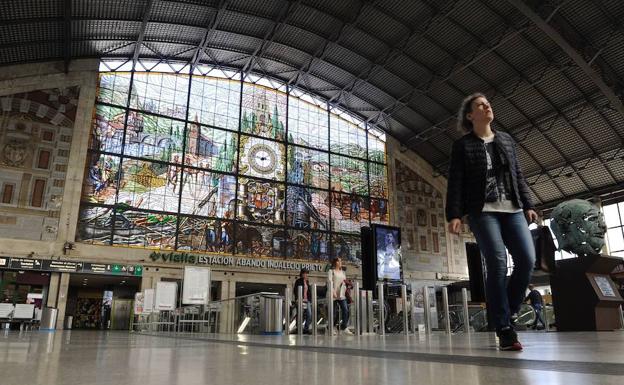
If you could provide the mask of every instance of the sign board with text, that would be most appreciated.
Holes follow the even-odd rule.
[[[190,266],[185,266],[184,271],[183,288],[182,303],[190,305],[204,305],[208,304],[210,297],[211,273],[210,268]]]
[[[55,259],[39,259],[16,257],[0,256],[0,268],[16,270],[29,270],[49,272],[63,272],[76,273],[99,274],[130,276],[142,276],[143,270],[143,265],[92,263],[93,262],[74,261]]]

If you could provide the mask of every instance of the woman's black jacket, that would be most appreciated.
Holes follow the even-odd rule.
[[[453,143],[449,172],[446,205],[446,217],[447,221],[457,218],[461,218],[467,214],[477,214],[481,212],[484,206],[487,168],[486,146],[483,140],[473,133],[468,133]],[[494,140],[496,144],[503,162],[510,170],[513,192],[511,199],[518,207],[524,210],[533,209],[534,207],[527,184],[518,161],[515,142],[509,134],[501,131],[496,131]]]

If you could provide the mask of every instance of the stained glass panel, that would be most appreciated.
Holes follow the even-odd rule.
[[[369,163],[370,173],[370,195],[374,197],[387,198],[388,196],[388,187],[387,170],[387,166],[385,165],[374,163]]]
[[[100,74],[97,100],[100,102],[112,104],[125,107],[127,105],[128,93],[130,86],[130,82],[131,74],[129,73],[118,72],[118,73],[105,72]]]
[[[368,130],[348,113],[335,108],[329,115],[325,103],[293,89],[290,95],[273,88],[277,83],[255,76],[248,76],[257,84],[243,83],[241,94],[241,81],[213,77],[137,72],[130,91],[130,73],[101,73],[98,101],[124,107],[129,99],[131,107],[138,112],[102,105],[96,106],[83,189],[82,201],[114,206],[116,210],[85,205],[82,209],[77,239],[104,244],[114,235],[116,244],[170,250],[175,242],[175,228],[179,219],[178,250],[233,253],[326,260],[332,255],[342,255],[349,262],[359,259],[359,228],[374,223],[389,223],[387,168],[385,164],[385,134],[372,127]],[[105,155],[100,152],[123,155],[127,157]],[[336,245],[332,248],[329,241],[331,236]],[[234,246],[236,233],[241,237]],[[245,135],[238,137],[239,128]]]
[[[168,165],[139,160],[125,159],[122,164],[122,177],[120,183],[117,204],[124,207],[169,212],[177,212],[179,196],[177,190],[180,177],[180,166]]]
[[[337,232],[359,233],[361,226],[369,226],[369,210],[370,204],[369,198],[364,197],[354,194],[345,194],[333,192],[331,202],[331,230]]]
[[[182,75],[158,73],[145,73],[135,72],[130,101],[130,107],[143,111],[155,113],[180,119],[187,119],[187,103],[189,80],[188,76]]]
[[[131,111],[129,113],[125,141],[124,154],[129,156],[140,157],[166,162],[181,163],[184,129],[184,122],[143,113]]]
[[[345,155],[347,155],[365,159],[367,158],[366,145],[366,131],[357,125],[348,121],[337,115],[330,113],[330,151]]]
[[[283,229],[266,226],[243,224],[239,222],[236,226],[236,252],[240,254],[247,254],[253,256],[279,256],[283,255],[282,248],[287,237],[286,233]]]
[[[82,242],[92,244],[106,245],[110,244],[111,238],[113,208],[84,205],[80,207],[78,223],[76,235],[76,240]]]
[[[295,97],[289,95],[288,124],[288,142],[296,144],[324,150],[328,150],[328,114],[327,110]]]
[[[283,143],[258,138],[250,136],[242,135],[240,141],[239,173],[243,175],[271,179],[284,182],[286,169],[285,152],[285,147]]]
[[[369,161],[372,161],[380,163],[386,163],[385,154],[385,139],[384,141],[385,135],[380,133],[381,138],[375,135],[368,133],[368,156]]]
[[[298,259],[329,260],[330,249],[329,238],[329,234],[321,232],[315,231],[287,230],[288,236],[284,249],[285,257]]]
[[[232,218],[234,209],[234,205],[236,185],[236,178],[232,176],[216,173],[203,169],[185,168],[183,173],[182,194],[180,212],[186,214],[225,218]]]
[[[327,189],[329,185],[329,157],[328,153],[313,150],[295,146],[288,146],[288,182],[303,185]]]
[[[238,202],[236,216],[239,220],[275,224],[284,224],[284,212],[285,186],[282,184],[246,178],[239,178],[239,185]]]
[[[360,160],[337,155],[331,155],[330,159],[331,169],[330,167],[331,179],[331,189],[336,191],[361,194],[362,195],[368,195],[368,187],[366,166],[367,162]]]
[[[257,135],[266,138],[283,141],[285,139],[286,115],[286,94],[282,92],[258,85],[248,83],[244,83],[243,87],[242,106],[241,128],[242,132]]]
[[[115,197],[117,190],[117,182],[119,175],[120,158],[115,156],[100,154],[93,152],[89,152],[87,158],[87,166],[83,182],[82,197],[82,201],[93,203],[111,204],[115,204]]]
[[[237,134],[227,131],[190,123],[186,132],[186,140],[185,165],[189,165],[195,167],[212,169],[217,171],[226,172],[235,172],[236,166],[236,162],[238,138]]]
[[[189,121],[198,122],[202,124],[225,128],[233,130],[238,130],[239,120],[240,98],[240,82],[227,79],[196,76],[192,78],[191,87],[191,95],[189,107]]]
[[[388,201],[384,199],[371,198],[370,211],[371,221],[374,223],[385,224],[389,224],[388,205]]]
[[[174,249],[175,243],[177,216],[169,214],[158,214],[138,211],[129,209],[125,206],[117,206],[115,209],[115,223],[113,239],[113,245],[124,246],[139,247],[155,249]]]
[[[232,222],[215,219],[200,218],[181,216],[180,220],[178,236],[178,250],[183,251],[199,251],[225,253],[229,253],[233,252],[233,238],[234,226]]]
[[[96,105],[89,148],[97,150],[120,154],[122,150],[122,146],[125,120],[125,114],[123,109],[119,108],[102,105]]]
[[[288,186],[287,191],[287,225],[293,227],[303,229],[308,229],[329,230],[329,195],[327,191],[295,186]]]
[[[361,263],[361,241],[359,236],[353,236],[338,234],[332,234],[332,257],[338,257],[342,258],[344,262]]]

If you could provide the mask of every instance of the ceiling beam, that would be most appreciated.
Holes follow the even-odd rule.
[[[151,13],[153,6],[153,0],[148,0],[147,4],[146,4],[138,37],[135,43],[135,47],[132,60],[132,65],[133,71],[136,67],[136,64],[138,60],[140,52],[145,36],[146,29]]]
[[[572,59],[577,66],[585,73],[594,84],[605,96],[609,101],[613,108],[624,118],[624,106],[621,100],[596,71],[593,70],[591,66],[583,57],[563,36],[545,20],[540,17],[535,11],[521,0],[506,0],[521,13],[530,20],[555,43],[559,46],[566,55]]]
[[[69,68],[71,59],[71,51],[72,41],[71,24],[72,0],[64,0],[63,35],[64,44],[63,45],[63,52],[64,70],[66,74],[69,72]]]
[[[264,35],[262,42],[254,51],[246,63],[243,67],[242,72],[243,79],[247,78],[247,77],[252,70],[257,59],[261,57],[265,51],[273,42],[278,32],[282,29],[291,13],[292,10],[296,9],[301,2],[301,0],[297,0],[296,2],[288,1],[287,6],[282,8],[275,21],[272,28]]]
[[[195,68],[199,63],[201,59],[202,53],[204,53],[210,42],[212,35],[215,31],[223,14],[226,9],[228,4],[228,0],[220,0],[216,12],[210,21],[205,29],[205,33],[201,40],[197,46],[196,50],[190,62],[191,65],[190,72],[192,74]],[[215,62],[216,66],[221,63]]]

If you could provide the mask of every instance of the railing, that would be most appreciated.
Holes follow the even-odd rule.
[[[289,287],[284,296],[269,292],[261,292],[212,302],[205,306],[185,306],[173,311],[165,311],[145,316],[136,316],[131,329],[140,332],[179,333],[187,334],[202,333],[251,334],[303,334],[304,324],[303,313],[310,307],[309,333],[315,335],[319,334],[332,335],[336,332],[333,326],[340,322],[340,313],[332,300],[327,301],[327,294],[331,292],[331,280],[323,294],[316,284],[310,286],[310,303],[303,303],[301,292],[295,297],[300,300],[294,301]],[[430,333],[438,329],[448,333],[488,331],[487,312],[481,305],[468,305],[467,292],[462,290],[461,304],[449,304],[447,289],[442,287],[442,302],[436,318],[432,312],[433,304],[430,299],[430,288],[424,288],[422,294],[409,293],[405,285],[394,289],[393,298],[388,298],[384,285],[379,284],[377,299],[372,291],[360,290],[356,282],[353,292],[353,303],[349,304],[350,321],[347,328],[354,334],[414,334],[418,332]],[[529,305],[523,305],[516,324],[521,328],[532,325],[535,319],[535,312]],[[554,313],[550,305],[545,310],[547,325],[554,323]]]

